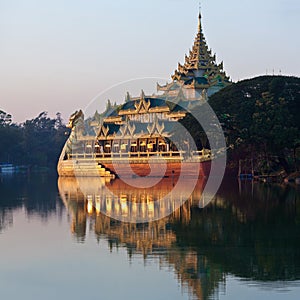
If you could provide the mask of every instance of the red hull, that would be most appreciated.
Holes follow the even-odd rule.
[[[209,174],[211,165],[211,161],[206,161],[204,162],[176,162],[158,163],[154,162],[148,163],[117,163],[113,164],[112,162],[108,163],[101,163],[105,168],[120,177],[148,176],[155,177],[180,177],[178,176],[187,177],[207,177]]]

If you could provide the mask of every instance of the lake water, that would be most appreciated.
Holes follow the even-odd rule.
[[[300,190],[295,186],[285,186],[229,180],[223,183],[215,199],[203,209],[199,207],[203,197],[201,193],[204,183],[200,180],[195,190],[182,207],[170,215],[158,220],[143,224],[122,223],[103,214],[98,200],[105,198],[107,208],[125,212],[133,220],[138,212],[132,207],[128,208],[122,204],[107,205],[112,198],[103,194],[103,187],[107,187],[118,199],[134,199],[146,204],[140,213],[155,215],[156,211],[151,203],[169,192],[172,183],[166,179],[155,189],[132,190],[117,180],[113,182],[88,180],[79,184],[74,180],[64,180],[48,175],[30,177],[14,176],[0,178],[0,299],[7,299],[199,299],[300,299]],[[184,193],[178,193],[170,198],[183,197]]]

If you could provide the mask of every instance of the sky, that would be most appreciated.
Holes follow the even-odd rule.
[[[75,110],[87,107],[92,100],[97,98],[96,108],[100,111],[104,109],[107,97],[113,97],[112,102],[123,103],[124,97],[112,92],[110,96],[102,93],[121,82],[131,82],[129,92],[134,95],[143,88],[150,92],[149,85],[153,85],[153,93],[157,79],[169,80],[178,63],[184,61],[184,56],[192,46],[197,29],[199,1],[191,0],[120,0],[116,1],[98,0],[0,0],[0,109],[13,115],[13,121],[18,123],[36,117],[41,111],[47,111],[52,118],[59,111],[66,122]],[[300,76],[300,41],[299,37],[300,19],[300,0],[254,0],[250,1],[232,0],[201,0],[201,7],[203,31],[209,46],[217,55],[217,62],[224,61],[224,70],[235,81],[267,74]],[[144,81],[135,78],[153,78]]]

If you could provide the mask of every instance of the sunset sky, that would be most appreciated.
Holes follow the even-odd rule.
[[[14,122],[20,122],[36,116],[42,111],[48,111],[51,117],[60,111],[65,121],[76,109],[86,107],[89,102],[101,92],[118,83],[136,78],[152,77],[169,79],[178,62],[183,62],[185,54],[192,45],[197,29],[199,2],[194,0],[126,0],[111,1],[97,0],[0,0],[0,109],[12,114]],[[202,21],[204,33],[208,44],[217,55],[218,62],[224,60],[224,67],[228,75],[235,81],[269,73],[300,76],[300,41],[299,37],[300,19],[300,0],[255,0],[251,1],[231,0],[202,0]],[[103,94],[103,99],[97,104],[99,111],[103,110],[106,100]],[[137,81],[134,90],[143,88],[141,81]],[[122,99],[110,99],[121,103]]]

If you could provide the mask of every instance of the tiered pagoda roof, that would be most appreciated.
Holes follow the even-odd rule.
[[[198,31],[193,44],[192,50],[190,50],[189,55],[185,55],[185,61],[183,65],[179,63],[177,68],[172,76],[172,82],[163,86],[158,85],[158,91],[164,91],[169,96],[176,95],[176,90],[181,89],[192,89],[198,92],[196,93],[189,93],[186,95],[188,99],[199,98],[204,98],[211,95],[226,86],[230,84],[230,80],[223,69],[223,62],[217,65],[216,56],[208,47],[202,30],[201,15],[199,12],[198,27]]]
[[[170,135],[174,126],[174,122],[185,117],[187,111],[181,106],[168,102],[163,99],[152,96],[146,96],[142,90],[141,96],[136,98],[128,98],[126,102],[122,105],[110,115],[106,116],[103,121],[98,130],[97,136],[102,139],[111,138],[125,137],[129,138],[162,136],[166,137]]]

